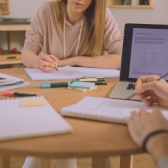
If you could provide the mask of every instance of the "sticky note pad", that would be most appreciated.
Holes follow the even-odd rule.
[[[44,106],[48,105],[48,104],[47,100],[42,97],[30,97],[32,98],[28,98],[20,99],[20,103],[22,107],[26,107],[39,106]]]
[[[70,87],[68,88],[78,88],[89,89],[94,87],[95,85],[95,83],[87,82],[74,82],[68,86]]]
[[[73,90],[77,91],[84,92],[97,89],[97,86],[93,86],[95,87],[89,89],[77,88],[71,88],[69,87],[67,88]]]

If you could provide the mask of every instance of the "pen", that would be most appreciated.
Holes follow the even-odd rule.
[[[2,91],[2,95],[5,96],[16,96],[23,97],[34,96],[38,96],[40,95],[34,94],[22,93],[18,92],[8,91]]]
[[[39,45],[39,46],[43,52],[47,55],[47,53],[42,46],[40,42]],[[58,72],[57,64],[56,62],[55,67],[55,68]]]
[[[157,79],[156,80],[158,81],[167,76],[168,74],[168,72],[164,74]],[[126,98],[126,100],[127,100],[135,96],[136,94],[137,93],[133,93],[133,94]]]
[[[41,82],[40,85],[41,88],[49,88],[62,87],[67,87],[72,83],[68,82],[64,82],[56,83],[45,82]]]
[[[100,81],[104,81],[104,78],[83,78],[81,79],[77,79],[70,81],[73,82],[79,82],[77,81],[83,82],[87,82]]]

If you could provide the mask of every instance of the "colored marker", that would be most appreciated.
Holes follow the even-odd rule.
[[[73,82],[79,82],[77,81],[84,82],[89,82],[100,81],[104,81],[104,78],[83,78],[81,79],[77,79],[70,81]]]
[[[54,83],[46,82],[42,82],[41,84],[40,82],[40,87],[43,88],[49,88],[62,87],[68,87],[71,83],[70,82],[66,82]]]
[[[18,92],[6,91],[2,91],[2,95],[5,96],[16,96],[23,97],[34,96],[38,96],[40,95],[34,94],[22,93]]]

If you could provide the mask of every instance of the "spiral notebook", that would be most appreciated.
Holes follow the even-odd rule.
[[[61,109],[61,115],[66,116],[80,118],[94,120],[110,122],[126,124],[127,119],[130,117],[132,111],[138,111],[141,109],[146,109],[150,112],[153,107],[147,107],[143,102],[124,100],[110,99],[106,98],[90,97],[85,97],[85,98],[73,105],[65,107]],[[168,110],[160,107],[156,107],[159,108],[161,110],[164,116],[164,117],[168,119]]]
[[[22,87],[30,85],[29,84],[29,82],[24,82],[24,81],[23,79],[12,76],[6,74],[0,73],[0,92],[5,90],[9,90]]]
[[[14,98],[8,99],[0,99],[0,108],[1,106],[0,115],[0,141],[5,140],[19,139],[22,138],[34,137],[50,135],[60,134],[72,132],[72,128],[52,107],[43,96],[39,96],[35,97]]]

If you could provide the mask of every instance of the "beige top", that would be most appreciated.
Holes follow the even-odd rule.
[[[26,31],[26,37],[24,45],[23,52],[26,51],[30,51],[38,55],[41,50],[39,46],[40,42],[43,46],[44,50],[49,54],[55,55],[58,59],[63,59],[64,57],[64,37],[62,28],[60,24],[56,23],[56,16],[57,18],[55,11],[54,6],[56,2],[55,1],[45,2],[39,9],[32,20],[31,23],[30,29]],[[120,31],[114,17],[113,16],[110,10],[107,7],[106,12],[105,34],[104,39],[104,50],[102,54],[117,54],[121,55],[122,49],[123,36]],[[65,23],[65,38],[66,54],[66,58],[71,57],[76,55],[76,51],[77,47],[79,32],[80,34],[82,20],[73,25],[66,20]],[[81,34],[82,37],[85,34]],[[83,47],[85,46],[80,46]]]

